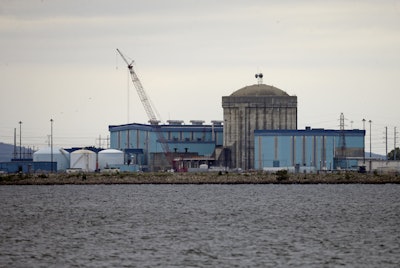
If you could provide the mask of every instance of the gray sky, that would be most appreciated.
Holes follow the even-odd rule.
[[[345,114],[347,128],[363,128],[362,119],[372,120],[372,151],[385,154],[385,126],[388,126],[389,150],[393,148],[394,126],[400,131],[399,101],[400,55],[400,1],[304,1],[210,0],[134,1],[0,0],[0,142],[13,143],[14,128],[19,132],[18,121],[22,121],[22,144],[28,146],[43,147],[50,131],[50,118],[54,118],[54,144],[67,147],[95,145],[98,137],[108,136],[108,126],[130,122],[147,123],[147,117],[128,75],[125,64],[116,52],[117,47],[128,57],[135,60],[134,67],[163,120],[180,119],[189,124],[192,119],[210,120],[223,120],[221,98],[247,85],[256,84],[254,74],[261,71],[264,75],[264,83],[275,86],[298,97],[298,128],[306,127],[338,129],[340,112]],[[369,152],[369,131],[366,145]]]

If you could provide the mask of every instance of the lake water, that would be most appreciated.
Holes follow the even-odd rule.
[[[285,267],[289,266],[300,267],[400,267],[400,185],[382,185],[75,185],[53,186],[0,186],[0,267]]]

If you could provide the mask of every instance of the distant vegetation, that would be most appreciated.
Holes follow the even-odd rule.
[[[346,184],[350,183],[354,184],[367,183],[371,184],[394,183],[400,183],[400,174],[380,174],[376,173],[368,174],[362,174],[355,172],[325,173],[303,174],[290,174],[285,170],[274,173],[251,172],[247,173],[226,173],[224,174],[215,172],[205,173],[130,173],[111,174],[91,173],[68,174],[64,173],[56,174],[6,174],[0,175],[0,185],[5,184],[40,185],[69,184],[321,184]]]
[[[14,145],[4,143],[0,142],[0,162],[7,162],[11,160],[14,156]],[[24,147],[22,147],[21,149],[23,156],[24,154],[24,153],[29,151],[29,149]],[[21,147],[17,146],[17,157],[19,157],[19,152],[20,148]]]
[[[388,153],[388,160],[400,160],[400,150],[398,146],[394,151],[394,149]]]

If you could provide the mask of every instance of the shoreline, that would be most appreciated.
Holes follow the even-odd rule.
[[[224,174],[218,173],[128,173],[112,174],[90,173],[68,174],[63,173],[59,174],[5,174],[0,176],[0,185],[89,185],[102,184],[106,185],[117,184],[221,184],[317,184],[400,184],[400,175],[396,174],[362,174],[354,172],[344,172],[342,173],[298,174],[292,174],[247,173],[228,173]]]

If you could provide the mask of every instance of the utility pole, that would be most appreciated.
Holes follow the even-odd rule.
[[[20,159],[22,159],[22,133],[21,135],[22,131],[22,121],[19,121],[20,129],[20,147],[19,149],[20,153],[19,157],[20,155]]]
[[[17,148],[15,147],[17,147],[16,143],[17,145],[16,138],[16,128],[14,128],[14,147],[13,158],[16,159],[17,157]]]
[[[98,140],[98,144],[99,148],[102,148],[103,142],[104,141],[106,142],[107,146],[106,148],[109,148],[109,139],[108,135],[107,138],[102,138],[100,133],[99,136],[96,140]]]
[[[365,168],[365,135],[364,135],[364,139],[363,154],[363,164]],[[364,134],[365,134],[365,125],[366,119],[362,119],[363,125]]]
[[[51,125],[51,137],[50,141],[51,147],[51,172],[53,172],[53,119],[50,119]]]
[[[370,130],[370,154],[369,152],[370,159],[369,161],[370,165],[369,163],[370,168],[370,172],[372,172],[372,130],[371,132],[372,128],[371,126],[372,124],[372,120],[369,120]]]
[[[394,158],[392,159],[396,160],[396,138],[397,134],[396,127],[394,127]]]
[[[386,160],[388,160],[388,130],[386,125],[385,130],[385,141],[386,155]]]

